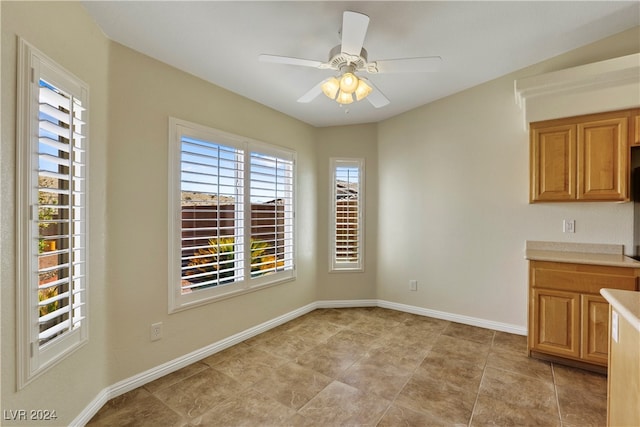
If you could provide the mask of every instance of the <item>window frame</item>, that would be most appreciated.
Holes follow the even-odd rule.
[[[230,133],[173,117],[169,117],[168,194],[168,309],[169,314],[251,292],[256,290],[294,280],[296,276],[297,240],[295,215],[296,209],[296,153],[292,150]],[[195,292],[183,294],[181,282],[182,272],[182,208],[181,204],[182,172],[181,168],[182,156],[182,136],[241,150],[243,158],[242,197],[242,211],[244,215],[242,227],[242,243],[251,238],[251,157],[252,153],[289,159],[292,163],[291,182],[293,188],[290,203],[291,216],[288,224],[292,249],[291,258],[285,270],[255,277],[251,273],[251,246],[244,244],[243,256],[244,272],[241,279],[222,286],[218,285],[205,289],[199,289]]]
[[[364,272],[365,268],[365,218],[364,214],[365,200],[365,158],[354,158],[332,157],[330,160],[330,170],[329,231],[329,273],[342,272]],[[358,208],[357,217],[359,226],[359,230],[357,242],[358,252],[357,260],[352,262],[338,261],[337,252],[337,241],[336,237],[337,225],[337,202],[338,198],[337,189],[337,167],[357,168],[358,172]]]
[[[89,193],[89,86],[84,82],[20,37],[18,41],[16,152],[16,259],[17,369],[17,385],[20,390],[50,368],[87,343],[89,339],[90,310],[89,306],[90,258],[88,245],[90,222],[88,197]],[[40,220],[38,206],[42,203],[38,200],[40,169],[39,135],[40,129],[40,80],[43,80],[68,96],[72,106],[82,110],[82,146],[77,145],[75,141],[78,137],[74,136],[69,144],[69,151],[83,151],[81,160],[76,160],[75,153],[67,161],[74,172],[69,171],[73,187],[68,189],[68,207],[83,212],[68,218],[73,233],[59,238],[67,240],[71,257],[64,265],[72,266],[66,274],[68,278],[70,301],[63,307],[69,307],[69,322],[72,326],[45,343],[40,344],[38,326],[41,315],[39,304],[39,243],[41,239],[38,224]],[[76,189],[76,177],[83,182],[80,189]]]

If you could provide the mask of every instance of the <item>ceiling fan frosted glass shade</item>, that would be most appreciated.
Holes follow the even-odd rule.
[[[342,75],[340,79],[340,90],[345,93],[352,94],[357,88],[359,80],[353,73],[347,72]]]
[[[355,95],[357,100],[359,101],[365,98],[371,93],[372,89],[363,79],[359,79],[358,85],[355,91]]]
[[[333,77],[325,81],[321,86],[321,88],[324,94],[328,97],[333,100],[335,100],[338,91],[340,86],[339,83],[338,79],[334,77]]]
[[[349,104],[353,102],[353,94],[351,93],[347,93],[341,90],[340,91],[336,99],[337,102],[341,104]]]

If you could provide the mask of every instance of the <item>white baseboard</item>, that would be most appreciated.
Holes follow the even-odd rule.
[[[317,309],[322,308],[379,307],[461,323],[520,335],[527,335],[526,327],[497,322],[413,306],[375,299],[364,299],[362,300],[322,300],[314,302],[258,325],[199,349],[158,366],[118,382],[102,390],[74,420],[70,426],[85,426],[97,412],[111,399],[146,384],[248,339]]]
[[[519,335],[527,336],[527,328],[522,326],[498,322],[456,314],[429,309],[397,303],[382,300],[378,300],[378,306],[382,308],[386,308],[424,316],[436,318],[451,321],[457,323],[465,324]]]

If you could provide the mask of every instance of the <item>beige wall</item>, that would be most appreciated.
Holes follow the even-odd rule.
[[[523,252],[525,240],[567,241],[624,244],[628,252],[632,252],[632,203],[528,204],[528,135],[522,125],[522,113],[514,102],[513,79],[621,56],[640,51],[640,32],[638,28],[451,96],[378,124],[379,188],[377,298],[525,328],[527,309],[527,266]],[[576,234],[562,234],[562,219],[576,219]],[[410,292],[408,286],[409,279],[418,279],[418,292]],[[394,246],[381,243],[395,240]]]
[[[107,120],[108,94],[109,42],[79,4],[63,3],[8,2],[2,1],[2,15],[1,88],[2,92],[1,145],[1,198],[0,213],[2,217],[0,251],[1,311],[2,315],[1,358],[2,410],[39,409],[57,410],[58,425],[65,425],[77,416],[100,391],[111,383],[107,334],[108,321],[107,312],[108,301],[105,258],[106,254],[106,197],[108,126]],[[15,282],[15,152],[17,35],[19,35],[90,85],[90,128],[91,148],[89,159],[91,170],[89,175],[90,235],[89,249],[91,253],[89,307],[91,317],[88,343],[20,391],[16,391]],[[59,31],[60,22],[74,22],[74,30],[66,32]],[[9,421],[3,420],[2,425],[9,425]]]
[[[377,206],[378,202],[377,157],[377,125],[373,124],[331,127],[317,129],[318,213],[318,243],[317,252],[318,266],[317,295],[319,300],[355,300],[376,298],[375,285],[377,244]],[[331,174],[329,162],[331,157],[365,158],[365,255],[364,272],[329,273],[329,243],[330,185]]]
[[[110,288],[113,293],[109,303],[111,349],[114,359],[110,366],[110,378],[116,381],[124,379],[315,301],[316,247],[316,174],[314,131],[312,127],[198,79],[115,43],[111,47],[110,91],[111,99],[109,114],[110,125],[107,223],[109,232],[108,259]],[[167,177],[169,116],[294,149],[297,153],[297,280],[238,297],[167,315],[167,284],[168,242],[167,225],[168,188]],[[163,321],[164,339],[151,343],[148,338],[150,324]]]

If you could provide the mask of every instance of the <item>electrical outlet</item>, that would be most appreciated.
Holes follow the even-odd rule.
[[[563,220],[563,232],[566,233],[575,233],[575,220],[571,219],[566,219],[568,220]]]
[[[156,341],[161,339],[162,337],[162,324],[163,323],[159,322],[151,325],[150,330],[150,340],[152,341]]]
[[[417,291],[417,280],[410,280],[409,283],[409,287],[410,291]]]

